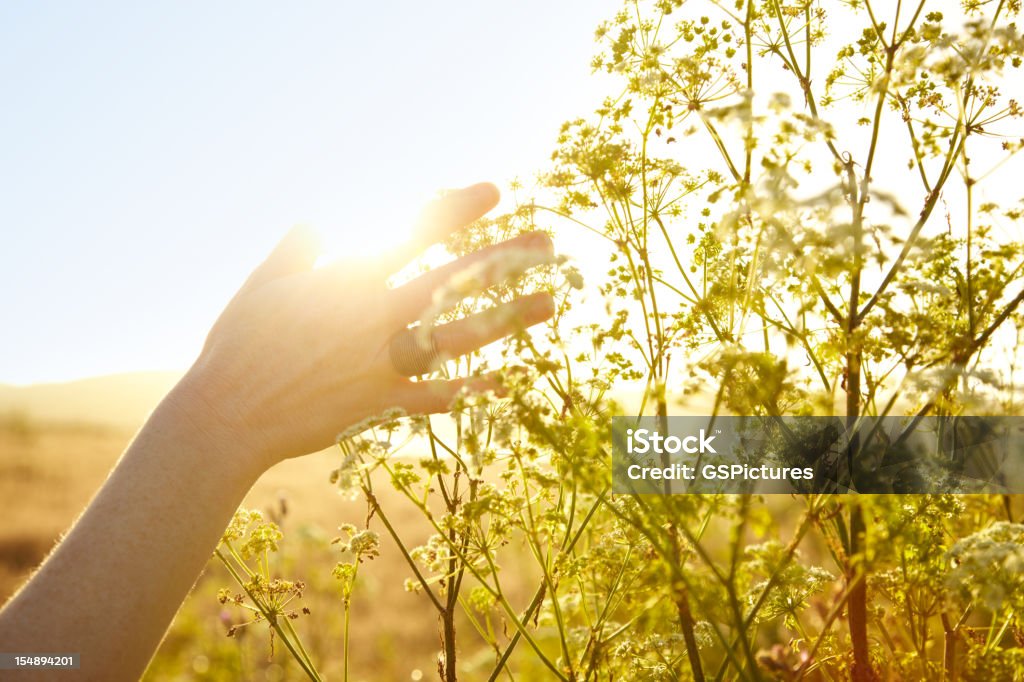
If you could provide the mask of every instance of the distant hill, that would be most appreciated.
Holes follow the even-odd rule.
[[[138,428],[163,397],[181,377],[181,372],[151,371],[126,373],[95,377],[62,383],[52,383],[17,386],[0,384],[0,430],[7,428],[22,429],[32,425],[96,426],[133,431]],[[675,399],[670,400],[669,414],[710,414],[714,403],[714,394],[705,392],[686,396],[685,404],[681,404]],[[623,405],[634,406],[640,403],[643,385],[638,383],[623,383],[613,394]]]
[[[136,429],[180,377],[180,372],[134,372],[90,378],[64,383],[37,384],[25,386],[0,385],[0,421],[15,419],[36,423],[90,424],[121,429]]]

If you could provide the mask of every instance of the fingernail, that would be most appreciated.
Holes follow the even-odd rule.
[[[553,243],[549,235],[544,232],[538,231],[524,234],[519,237],[522,241],[524,247],[533,250],[539,250],[547,252],[553,252]]]
[[[546,319],[550,317],[554,314],[554,301],[552,295],[545,293],[535,294],[531,306],[531,311],[540,319]]]

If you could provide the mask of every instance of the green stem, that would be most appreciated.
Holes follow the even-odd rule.
[[[225,567],[239,586],[246,592],[252,602],[274,630],[297,662],[309,678],[315,682],[321,682],[321,678],[311,663],[304,659],[297,650],[277,621],[276,614],[272,613],[249,589],[236,570],[219,549],[215,549],[215,554]]]

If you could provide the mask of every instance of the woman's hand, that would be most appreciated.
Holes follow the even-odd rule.
[[[427,246],[482,216],[498,202],[498,190],[491,184],[478,184],[449,194],[432,204],[423,214],[414,241],[375,261],[343,262],[313,269],[318,252],[311,233],[294,229],[242,287],[215,324],[198,360],[162,407],[172,406],[225,452],[238,453],[259,472],[282,459],[328,447],[347,427],[396,407],[414,415],[446,410],[460,390],[494,388],[491,379],[413,381],[397,372],[388,350],[392,337],[428,312],[449,283],[470,272],[477,291],[510,273],[501,263],[514,263],[513,272],[551,260],[552,244],[544,233],[527,234],[464,257],[395,288],[389,288],[386,280]],[[434,342],[441,358],[462,355],[553,315],[553,304],[549,294],[534,294],[472,317],[433,328]],[[476,293],[461,288],[459,294]]]
[[[526,235],[465,257],[396,288],[388,288],[385,279],[427,245],[484,214],[497,203],[497,189],[484,183],[450,194],[427,210],[414,243],[379,261],[313,269],[316,250],[306,233],[293,231],[247,281],[217,321],[197,362],[149,418],[83,515],[31,580],[0,612],[0,649],[12,652],[75,652],[81,655],[81,670],[67,671],[68,679],[130,680],[139,678],[182,600],[253,481],[274,462],[328,446],[345,428],[394,406],[415,414],[443,410],[466,384],[462,381],[411,381],[394,368],[388,346],[395,335],[448,299],[446,283],[456,280],[460,294],[468,294],[517,270],[551,259],[551,242],[542,234]],[[552,300],[542,293],[433,329],[434,343],[440,357],[460,355],[552,315]],[[50,671],[26,672],[23,679],[51,679]]]

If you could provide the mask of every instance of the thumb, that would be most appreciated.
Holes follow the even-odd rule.
[[[280,278],[297,273],[311,270],[321,250],[319,235],[309,226],[296,226],[287,233],[263,262],[251,274],[242,287],[241,291],[252,290]]]

